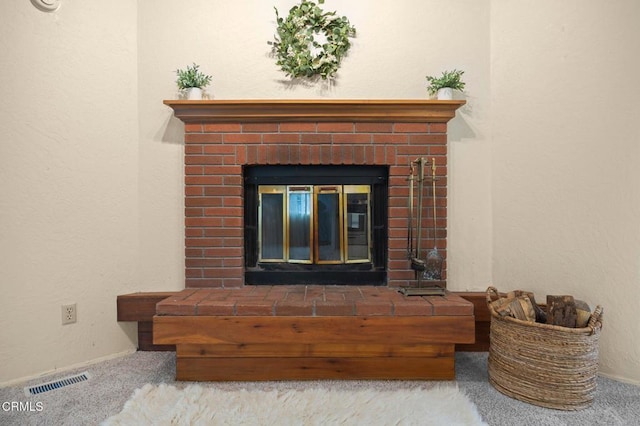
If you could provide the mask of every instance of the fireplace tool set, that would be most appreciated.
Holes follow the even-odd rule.
[[[433,247],[423,259],[422,244],[424,197],[426,176],[424,171],[429,162],[424,158],[420,158],[410,163],[408,208],[409,212],[408,227],[407,254],[417,279],[417,287],[405,287],[401,289],[402,293],[408,296],[417,295],[445,295],[445,289],[434,284],[423,286],[423,281],[438,281],[442,279],[443,258],[438,251],[436,243],[436,197],[435,193],[436,173],[435,158],[431,162],[431,175],[433,219]],[[417,206],[416,222],[414,226],[414,198],[417,198]],[[414,187],[417,180],[417,196],[414,195]]]

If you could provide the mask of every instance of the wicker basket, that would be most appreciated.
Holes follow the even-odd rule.
[[[498,291],[490,286],[487,290],[487,305],[491,314],[490,345],[488,364],[489,381],[497,390],[506,395],[525,402],[544,407],[562,410],[577,410],[589,407],[593,401],[595,392],[598,367],[598,344],[602,323],[603,308],[597,305],[586,328],[570,328],[524,321],[509,317],[502,317],[495,312],[492,305],[493,296],[499,297]]]

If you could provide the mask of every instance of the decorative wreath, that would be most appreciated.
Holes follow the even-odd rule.
[[[356,31],[347,18],[337,16],[335,12],[324,12],[321,8],[311,1],[304,0],[299,4],[290,9],[289,14],[286,18],[280,17],[276,7],[277,33],[274,37],[275,41],[268,42],[272,46],[272,51],[277,59],[277,63],[286,74],[292,78],[320,76],[325,79],[334,77],[339,67],[341,60],[350,47],[349,37],[354,37]],[[325,0],[318,0],[321,5]]]

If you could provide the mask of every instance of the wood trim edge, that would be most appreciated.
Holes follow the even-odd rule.
[[[463,100],[361,100],[260,100],[204,100],[200,101],[182,100],[166,100],[162,102],[174,110],[174,115],[185,123],[260,122],[434,122],[447,122],[454,118],[457,109],[467,103]]]

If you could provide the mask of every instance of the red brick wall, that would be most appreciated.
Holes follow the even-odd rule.
[[[243,180],[241,174],[243,165],[365,165],[388,165],[390,173],[389,186],[389,229],[388,286],[406,285],[415,277],[406,256],[408,211],[407,204],[409,163],[419,157],[435,158],[437,166],[437,245],[440,253],[446,257],[447,123],[284,122],[280,123],[244,123],[207,124],[190,123],[185,125],[185,231],[186,287],[235,287],[244,285],[243,236]],[[423,233],[423,248],[427,250],[433,247],[431,193],[429,189],[425,194],[424,225],[428,231]]]

